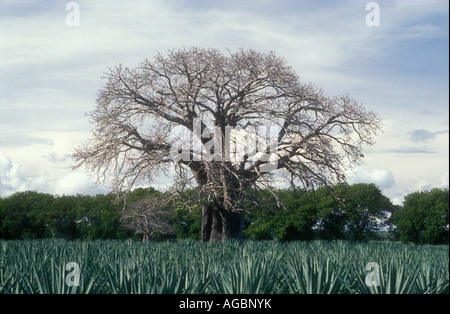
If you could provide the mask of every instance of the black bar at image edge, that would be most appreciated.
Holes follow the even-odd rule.
[[[147,313],[208,313],[231,312],[276,313],[291,313],[294,309],[296,313],[309,312],[313,308],[322,311],[344,311],[348,313],[359,313],[363,310],[379,306],[386,306],[388,301],[391,310],[397,307],[403,311],[416,308],[422,301],[416,298],[432,297],[435,305],[439,304],[446,305],[448,301],[448,295],[430,295],[426,296],[414,295],[305,295],[283,294],[233,294],[225,295],[209,294],[175,295],[171,294],[151,295],[94,295],[0,295],[0,302],[5,306],[10,303],[17,309],[35,309],[43,306],[50,310],[71,307],[105,311],[110,310],[127,311],[133,311],[140,307]]]

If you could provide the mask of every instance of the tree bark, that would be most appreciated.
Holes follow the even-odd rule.
[[[223,242],[230,239],[235,239],[241,241],[243,240],[243,222],[244,218],[243,211],[221,211],[222,223],[222,240]]]
[[[203,204],[202,207],[202,242],[213,242],[221,240],[222,230],[222,220],[218,210],[217,210],[213,204]]]
[[[217,205],[211,204],[202,204],[202,242],[212,242],[221,241],[223,242],[229,239],[235,239],[241,241],[243,240],[243,211],[229,211],[222,208],[218,208]]]

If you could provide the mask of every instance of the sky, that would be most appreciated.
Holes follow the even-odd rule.
[[[264,52],[273,51],[294,68],[303,83],[312,83],[331,96],[348,94],[369,110],[376,112],[383,123],[383,133],[377,136],[375,145],[365,148],[362,164],[349,175],[349,183],[374,183],[396,204],[401,204],[405,195],[418,190],[428,190],[434,187],[449,188],[449,2],[445,0],[399,0],[379,1],[345,0],[338,1],[300,0],[226,0],[219,1],[183,0],[76,1],[0,0],[0,196],[4,197],[18,191],[31,190],[54,194],[92,194],[109,192],[108,186],[92,186],[96,181],[81,170],[71,170],[74,163],[71,157],[74,148],[86,142],[93,127],[86,114],[94,109],[97,92],[106,82],[101,78],[108,67],[121,63],[132,68],[143,60],[172,49],[196,46],[223,50],[252,49]],[[162,176],[153,182],[159,188],[168,184]]]

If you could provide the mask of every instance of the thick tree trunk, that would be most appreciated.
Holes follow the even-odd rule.
[[[222,228],[222,220],[218,211],[213,204],[203,204],[202,207],[202,242],[213,242],[221,240]]]
[[[222,240],[223,242],[230,239],[235,239],[241,241],[243,240],[243,221],[244,216],[242,211],[234,211],[232,212],[226,211],[221,212],[222,222]]]
[[[240,241],[243,240],[243,211],[232,212],[217,208],[212,204],[206,205],[205,203],[202,207],[202,242],[206,242],[225,241],[229,239],[236,239]]]

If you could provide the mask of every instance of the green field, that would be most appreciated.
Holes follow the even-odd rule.
[[[292,242],[288,243],[252,241],[205,244],[191,240],[143,243],[134,241],[90,241],[38,240],[10,241],[0,240],[0,294],[43,293],[58,294],[62,293],[149,294],[178,294],[189,293],[194,294],[237,293],[253,294],[262,293],[273,294],[290,293],[312,294],[333,293],[339,294],[386,293],[449,293],[449,246],[419,246],[388,242],[357,243],[344,241],[330,242]],[[378,281],[374,277],[376,270],[371,262],[379,266]]]

